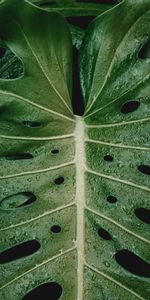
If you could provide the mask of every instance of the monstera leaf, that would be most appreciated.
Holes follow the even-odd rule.
[[[149,299],[149,279],[150,275],[149,254],[150,245],[148,227],[150,212],[148,207],[150,189],[149,184],[150,166],[149,159],[149,118],[150,100],[149,96],[150,58],[149,50],[150,22],[150,0],[126,0],[94,20],[88,28],[81,48],[80,59],[81,83],[84,98],[85,112],[84,117],[74,116],[71,104],[72,85],[71,80],[71,38],[66,21],[61,15],[45,11],[30,4],[24,0],[3,0],[0,7],[0,36],[10,50],[18,56],[23,66],[23,75],[16,79],[9,80],[0,79],[0,176],[1,252],[0,256],[1,276],[0,298],[4,300],[39,299],[88,300],[115,299],[113,300]]]

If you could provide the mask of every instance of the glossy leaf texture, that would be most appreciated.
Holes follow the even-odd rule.
[[[0,7],[0,19],[1,37],[9,49],[21,59],[23,65],[24,73],[20,78],[11,80],[0,80],[0,163],[1,167],[0,174],[0,233],[1,237],[0,250],[1,285],[0,294],[1,299],[25,299],[41,293],[42,289],[46,290],[48,294],[58,296],[62,294],[65,299],[71,299],[75,298],[76,268],[75,260],[76,254],[74,248],[76,211],[74,203],[75,191],[74,183],[75,179],[74,154],[74,141],[73,137],[75,124],[70,97],[72,89],[71,76],[71,36],[65,19],[56,13],[50,13],[37,8],[26,1],[11,1],[3,1]],[[37,290],[33,291],[38,286]]]
[[[81,69],[81,81],[86,109],[84,120],[86,124],[85,144],[86,166],[85,180],[86,202],[85,220],[86,224],[85,233],[85,259],[88,263],[85,273],[86,288],[85,299],[149,299],[150,255],[150,238],[148,221],[150,217],[149,195],[150,189],[150,142],[149,138],[150,130],[150,98],[149,94],[150,70],[149,40],[150,36],[150,1],[138,1],[126,0],[94,20],[89,26],[82,46],[80,59]]]
[[[107,299],[124,300],[149,299],[149,279],[150,275],[149,252],[150,245],[148,228],[150,215],[149,198],[150,189],[149,184],[150,167],[149,122],[150,101],[149,94],[149,78],[150,60],[149,56],[150,16],[150,4],[148,0],[138,0],[136,4],[133,0],[126,0],[94,20],[87,29],[80,53],[81,84],[85,105],[85,113],[83,117],[74,116],[71,105],[72,81],[71,37],[66,20],[59,14],[45,11],[24,0],[4,0],[0,7],[0,37],[10,50],[18,56],[23,66],[23,73],[19,78],[11,80],[0,79],[0,88],[0,221],[1,248],[0,258],[1,276],[0,298],[6,300],[14,300],[42,298],[56,300],[102,300]]]

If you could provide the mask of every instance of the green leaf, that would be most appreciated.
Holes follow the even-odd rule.
[[[149,299],[150,256],[149,247],[150,241],[146,213],[150,216],[149,203],[150,181],[150,144],[149,140],[150,124],[150,104],[149,89],[150,67],[150,57],[148,53],[150,32],[150,1],[136,1],[128,0],[95,19],[88,28],[82,47],[80,59],[81,71],[81,83],[86,108],[84,120],[86,124],[85,150],[86,160],[86,179],[85,184],[87,209],[85,215],[86,228],[85,233],[85,245],[86,261],[88,261],[86,283],[87,290],[85,299]],[[132,252],[146,262],[147,274],[137,272],[142,268],[135,257],[130,256]],[[105,229],[100,231],[100,238],[96,237],[96,228]],[[139,218],[137,212],[141,212],[142,217]],[[120,266],[117,261],[117,256],[120,262]]]
[[[53,1],[49,0],[32,0],[33,3],[40,6],[40,7],[45,8],[51,11],[57,11],[61,13],[66,16],[83,16],[94,15],[98,15],[106,11],[112,7],[113,7],[113,5],[107,4],[106,5],[104,0],[103,2],[105,3],[101,4],[97,3],[87,2],[86,3],[81,1],[81,2],[73,0],[57,0]]]
[[[149,140],[149,75],[150,59],[149,55],[150,17],[150,0],[126,0],[93,21],[87,30],[81,50],[80,62],[81,82],[85,106],[85,115],[82,117],[73,115],[71,103],[72,85],[71,36],[65,19],[57,13],[48,12],[34,6],[23,0],[4,0],[0,7],[0,36],[9,49],[21,60],[24,72],[19,78],[11,80],[1,79],[0,84],[0,200],[0,216],[1,251],[0,255],[1,275],[0,298],[6,300],[39,299],[45,296],[45,300],[50,297],[54,300],[92,300],[107,299],[124,300],[149,299],[149,234],[148,230],[149,216],[149,177],[150,173],[149,154],[150,149]]]
[[[0,180],[1,184],[0,188],[1,238],[1,252],[16,245],[24,245],[18,250],[20,254],[36,249],[36,242],[40,243],[40,249],[36,253],[21,259],[13,260],[7,263],[3,263],[4,259],[1,255],[1,282],[0,299],[20,299],[29,291],[36,286],[44,282],[58,281],[63,288],[63,294],[66,299],[73,299],[75,294],[74,285],[76,279],[75,260],[74,242],[75,236],[75,209],[73,205],[75,188],[74,183],[75,170],[73,162],[74,158],[74,141],[73,136],[75,124],[74,117],[72,112],[70,96],[71,92],[71,37],[65,19],[57,14],[47,12],[30,5],[25,1],[10,1],[2,3],[0,9],[0,20],[1,36],[7,45],[22,61],[25,75],[18,79],[0,81],[0,113],[1,117],[0,132],[0,159],[1,163]],[[50,228],[58,222],[62,229],[61,234],[56,235]],[[62,263],[66,277],[62,277],[60,270]],[[59,186],[61,176],[65,178],[65,183]],[[68,288],[66,278],[72,280]],[[16,255],[16,248],[11,251]],[[30,241],[27,245],[22,243]],[[69,258],[70,264],[67,264]]]

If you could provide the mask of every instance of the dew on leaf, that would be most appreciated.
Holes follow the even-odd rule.
[[[109,262],[105,261],[103,261],[103,263],[107,268],[111,266],[110,265]]]

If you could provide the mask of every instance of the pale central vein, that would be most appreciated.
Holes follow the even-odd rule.
[[[84,123],[83,119],[80,118],[82,117],[77,117],[77,122],[75,135],[76,139],[76,160],[75,158],[76,166],[76,192],[77,214],[77,245],[78,263],[77,276],[78,280],[78,284],[77,299],[79,300],[83,300],[84,272],[84,217],[85,195],[84,174],[85,171],[84,166],[85,155],[84,142]]]

